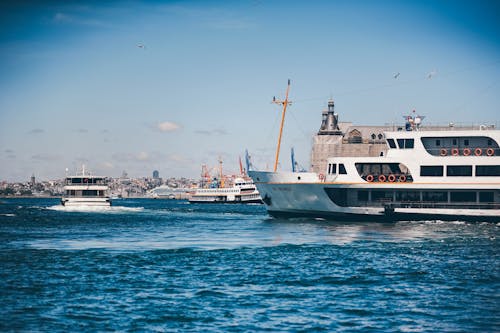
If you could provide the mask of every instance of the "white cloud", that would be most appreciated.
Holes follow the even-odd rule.
[[[103,168],[108,169],[114,169],[114,165],[110,162],[104,162],[101,164]]]
[[[149,160],[149,154],[146,152],[140,152],[136,155],[136,159],[140,161],[145,161]]]
[[[38,161],[51,161],[58,160],[61,158],[60,156],[56,154],[44,153],[41,153],[31,156],[32,161],[33,160]]]
[[[175,162],[183,162],[183,163],[188,161],[184,156],[177,154],[172,154],[168,156],[168,159]]]
[[[33,129],[28,133],[33,134],[40,134],[45,132],[44,130],[39,128],[34,128],[36,129]]]
[[[203,135],[208,135],[206,136],[215,135],[227,135],[228,133],[226,130],[221,128],[222,129],[204,130],[199,130],[195,131],[195,133]]]
[[[159,122],[156,127],[159,131],[164,132],[171,132],[180,129],[180,125],[179,125],[175,123],[166,121],[164,122]]]
[[[70,15],[65,13],[59,12],[57,12],[53,17],[53,22],[57,23],[58,24],[65,24],[78,25],[98,27],[102,27],[106,25],[104,22],[91,18],[85,18],[79,17],[75,15]]]

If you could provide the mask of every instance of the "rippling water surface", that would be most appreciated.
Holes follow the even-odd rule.
[[[196,205],[181,201],[153,200],[116,200],[110,209],[68,209],[58,205],[58,199],[0,199],[0,331],[210,331],[252,332],[256,331],[421,332],[500,332],[500,306],[499,225],[491,223],[442,222],[438,221],[383,223],[348,223],[311,220],[276,220],[268,217],[262,205]]]

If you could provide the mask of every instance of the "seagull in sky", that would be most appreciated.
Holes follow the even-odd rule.
[[[394,80],[395,79],[396,79],[400,76],[400,72],[399,72],[393,75]]]
[[[431,71],[427,76],[428,79],[431,79],[435,74],[436,76],[437,71],[435,70]]]
[[[140,43],[136,45],[138,46],[136,47],[140,48],[145,49],[146,47],[144,44]]]

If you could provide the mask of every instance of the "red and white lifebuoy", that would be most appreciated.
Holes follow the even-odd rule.
[[[388,177],[388,181],[391,182],[395,182],[396,178],[396,177],[394,174],[390,174]]]
[[[366,181],[369,182],[373,182],[374,180],[374,176],[370,174],[367,176],[366,177]]]
[[[453,148],[451,151],[451,154],[454,156],[458,156],[459,154],[459,150],[457,148]]]
[[[407,179],[405,175],[400,175],[399,178],[399,182],[406,182]]]
[[[463,151],[463,155],[465,156],[469,156],[471,153],[471,149],[469,148],[464,148]]]
[[[492,148],[488,148],[486,152],[487,156],[493,156],[495,153],[494,149]]]
[[[381,182],[385,182],[386,180],[386,176],[382,174],[378,176],[378,181]]]
[[[440,155],[442,156],[446,156],[448,152],[447,149],[443,148],[440,150]]]
[[[325,178],[324,174],[320,173],[319,176],[320,181],[323,181]]]
[[[474,154],[477,156],[481,156],[482,154],[482,149],[478,147],[478,149],[477,147],[474,151]]]

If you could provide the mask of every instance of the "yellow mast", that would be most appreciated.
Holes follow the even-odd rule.
[[[275,162],[274,167],[274,172],[276,172],[279,158],[280,147],[281,143],[282,133],[287,106],[293,102],[289,101],[288,102],[288,97],[290,86],[290,80],[288,80],[288,85],[287,87],[285,100],[282,101],[278,100],[276,100],[275,96],[273,99],[273,103],[283,105],[283,106],[280,129],[279,134],[277,146]]]

